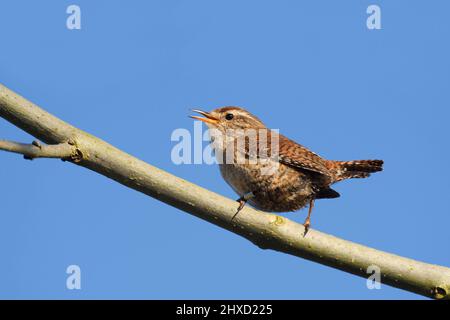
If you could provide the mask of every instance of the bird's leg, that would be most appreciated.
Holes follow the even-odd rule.
[[[307,217],[304,222],[304,227],[305,229],[304,234],[303,236],[305,237],[310,227],[311,221],[311,216],[312,210],[314,206],[314,199],[311,199],[309,203],[309,208]]]
[[[239,202],[239,206],[236,213],[233,216],[231,220],[233,221],[234,219],[237,215],[244,207],[248,200],[249,200],[255,196],[253,192],[249,192],[245,194],[238,199],[236,200]]]

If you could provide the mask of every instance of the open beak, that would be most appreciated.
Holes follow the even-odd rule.
[[[213,116],[209,113],[201,110],[193,109],[192,111],[200,114],[204,116],[205,117],[194,116],[190,116],[191,118],[199,120],[204,122],[207,123],[215,124],[219,122],[219,121],[220,120]]]

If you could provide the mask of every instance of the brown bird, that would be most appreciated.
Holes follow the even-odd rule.
[[[218,160],[221,173],[226,182],[240,195],[237,215],[247,202],[254,207],[261,210],[271,212],[280,212],[295,211],[309,205],[308,215],[304,223],[306,236],[311,223],[311,214],[315,199],[336,198],[341,195],[331,188],[332,184],[349,178],[367,178],[372,172],[382,171],[383,160],[365,160],[343,161],[326,160],[303,146],[267,128],[258,118],[242,108],[236,107],[222,107],[209,112],[198,110],[192,110],[205,117],[194,116],[190,117],[205,122],[211,130],[211,141]],[[251,136],[256,142],[252,145]],[[253,136],[247,133],[252,132]],[[239,144],[239,140],[244,141]]]

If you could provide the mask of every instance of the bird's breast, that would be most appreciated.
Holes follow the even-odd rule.
[[[248,201],[251,205],[261,210],[273,212],[282,212],[298,210],[308,202],[313,192],[310,179],[304,174],[292,168],[273,160],[268,160],[254,164],[220,164],[220,171],[225,181],[241,196],[250,192],[254,193],[255,197]]]

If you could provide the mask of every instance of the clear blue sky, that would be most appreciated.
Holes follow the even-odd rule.
[[[450,64],[449,1],[255,1],[14,1],[2,1],[0,8],[0,82],[63,119],[160,168],[229,197],[237,197],[221,178],[217,166],[173,164],[170,157],[172,131],[177,128],[193,129],[188,108],[212,109],[224,105],[245,106],[268,124],[329,159],[384,158],[386,171],[365,180],[346,181],[335,187],[342,195],[340,199],[318,201],[313,216],[313,228],[359,243],[428,262],[450,266],[449,170]],[[0,253],[0,298],[327,298],[408,299],[421,297],[382,285],[382,290],[367,290],[365,280],[315,263],[271,251],[263,251],[237,236],[120,185],[90,171],[58,160],[25,161],[15,154],[0,153]],[[66,267],[74,263],[82,267],[82,290],[66,290]],[[0,138],[28,142],[33,138],[0,118]],[[383,30],[366,29],[366,7],[371,4],[381,5]],[[66,7],[74,2],[82,9],[82,30],[66,29]],[[306,211],[285,214],[288,218],[303,222]]]

